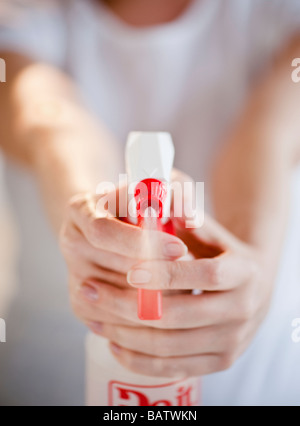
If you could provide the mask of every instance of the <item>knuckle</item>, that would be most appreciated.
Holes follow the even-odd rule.
[[[176,322],[176,319],[174,313],[170,312],[167,312],[159,322],[159,327],[162,329],[173,329]]]
[[[70,296],[70,303],[72,311],[77,318],[81,319],[82,317],[82,305],[80,302],[79,298],[73,293],[71,293]]]
[[[63,225],[59,237],[59,245],[62,252],[66,258],[70,257],[74,257],[80,250],[80,241],[81,237],[79,233],[78,234],[75,230],[71,230],[69,226],[65,225]]]
[[[191,371],[187,361],[184,366],[182,362],[178,363],[173,359],[167,359],[169,360],[164,360],[164,368],[161,372],[168,377],[173,378],[184,377],[188,377],[192,375]]]
[[[153,348],[154,356],[161,357],[167,357],[171,356],[173,352],[172,348],[173,344],[173,339],[170,339],[170,338],[167,332],[161,331],[157,331],[159,332],[154,332],[152,336]]]
[[[152,370],[156,376],[160,376],[166,374],[167,374],[168,377],[172,377],[170,375],[171,366],[167,363],[166,364],[164,359],[158,356],[157,357],[153,357],[151,361],[152,365]]]
[[[104,218],[95,218],[91,219],[88,225],[88,232],[89,238],[92,244],[95,245],[99,245],[99,241],[102,239],[106,221]]]
[[[233,352],[231,351],[229,351],[222,354],[219,359],[218,368],[219,371],[223,371],[229,369],[233,364],[235,360],[235,357]]]
[[[111,326],[109,327],[105,327],[105,329],[106,337],[107,337],[112,341],[118,344],[122,343],[122,334],[120,328],[121,327],[115,326],[111,327]]]
[[[139,364],[139,357],[136,353],[129,350],[125,350],[127,351],[123,351],[123,359],[125,362],[128,368],[134,371]]]
[[[167,290],[172,290],[176,289],[176,285],[178,280],[178,277],[181,277],[183,274],[183,270],[184,264],[183,266],[183,262],[172,261],[167,263],[167,274],[166,281],[164,287]]]
[[[247,322],[252,319],[254,313],[254,309],[252,307],[250,302],[246,303],[243,309],[243,313],[242,311],[241,316],[242,321]]]
[[[207,268],[208,278],[210,282],[212,288],[216,288],[216,289],[220,287],[222,280],[222,264],[220,260],[215,259],[212,261],[211,259],[208,263]]]
[[[64,223],[61,228],[59,235],[59,246],[63,253],[68,250],[70,242],[69,232],[68,231],[68,227],[66,223]]]
[[[253,259],[249,261],[249,278],[250,278],[254,281],[259,282],[262,280],[263,274],[263,270],[260,265],[259,261]]]
[[[78,194],[74,196],[70,199],[68,204],[67,207],[67,212],[72,213],[73,211],[77,211],[81,209],[90,201],[91,197],[89,194],[85,193],[83,194]]]
[[[174,270],[174,266],[169,263],[168,264],[167,271],[164,286],[165,289],[168,290],[174,289]]]
[[[242,327],[238,327],[234,332],[232,332],[229,338],[226,342],[226,348],[232,353],[239,349],[244,340],[244,330]]]
[[[239,302],[238,315],[238,320],[240,320],[242,322],[247,322],[252,319],[255,313],[255,309],[254,304],[250,297],[249,298],[245,298],[240,300]]]
[[[166,329],[170,330],[175,329],[181,329],[186,323],[187,319],[187,315],[186,310],[184,307],[173,303],[169,303],[168,306],[169,309],[165,309],[165,313],[160,321],[160,326],[162,329]],[[170,300],[165,295],[165,302]],[[169,301],[172,302],[172,300]]]

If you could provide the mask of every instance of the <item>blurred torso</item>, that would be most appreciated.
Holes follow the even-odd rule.
[[[194,0],[150,0],[99,0],[99,2],[103,3],[112,10],[114,14],[130,25],[138,27],[142,27],[166,23],[174,20],[180,16],[184,11]]]

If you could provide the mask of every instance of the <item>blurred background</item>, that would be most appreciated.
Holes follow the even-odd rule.
[[[0,343],[0,405],[82,405],[84,401],[84,343],[85,327],[80,324],[70,312],[68,299],[66,270],[55,237],[46,221],[33,180],[28,173],[7,163],[0,176],[5,178],[5,204],[3,179],[0,190],[1,207],[0,220],[0,263],[1,267],[0,282],[0,317],[6,320],[6,343]]]
[[[290,31],[300,24],[300,18],[292,11],[297,2],[288,2],[293,7],[273,9],[272,5],[287,2],[240,0],[227,2],[226,15],[217,1],[197,1],[181,20],[162,28],[147,32],[140,38],[112,18],[106,9],[95,13],[95,0],[0,0],[0,46],[33,56],[60,67],[74,78],[83,91],[88,106],[102,118],[118,140],[124,142],[129,130],[169,130],[174,137],[176,153],[176,166],[200,181],[205,181],[210,164],[228,125],[238,114],[250,89],[250,84],[272,59],[272,55],[286,40]],[[67,287],[67,272],[54,235],[49,227],[33,177],[25,170],[4,159],[0,151],[0,317],[7,321],[7,342],[0,345],[0,405],[84,405],[84,338],[86,330],[70,312]],[[275,286],[273,304],[269,315],[248,351],[234,366],[236,380],[231,380],[230,372],[219,373],[203,379],[204,400],[206,404],[245,401],[249,395],[239,391],[244,383],[251,383],[252,370],[246,369],[250,358],[254,364],[256,372],[274,386],[274,392],[264,396],[262,403],[275,403],[276,390],[281,389],[282,402],[299,403],[298,395],[289,396],[289,380],[295,372],[290,367],[300,355],[298,346],[291,342],[291,321],[300,315],[300,301],[295,299],[300,280],[300,196],[300,173],[298,169],[293,178],[291,219],[285,242],[286,250],[281,262],[278,281],[285,285]],[[278,349],[276,335],[280,331],[283,337],[279,348],[293,349],[286,358],[286,365],[281,365],[280,360],[270,359],[270,370],[261,372],[256,349],[268,344],[274,355]],[[184,44],[198,32],[206,31],[207,36],[188,53]],[[208,24],[224,18],[224,24],[218,38]],[[180,54],[187,64],[175,72]],[[123,77],[117,71],[124,67],[129,83],[124,85]],[[127,56],[135,50],[140,61],[130,61]],[[253,384],[250,403],[256,400],[258,391]],[[149,43],[149,48],[144,57],[140,42]],[[230,400],[229,386],[238,395],[235,401]],[[102,49],[97,62],[90,62],[95,56],[96,49]],[[271,374],[271,364],[279,372],[275,379]],[[55,4],[63,9],[63,14],[56,14]],[[197,147],[187,156],[187,146]],[[149,94],[143,93],[149,83]],[[154,69],[150,66],[154,60],[157,65]],[[242,37],[243,31],[251,38]],[[296,261],[290,262],[290,253]],[[165,42],[161,47],[157,40]],[[205,205],[209,206],[208,194]],[[206,6],[202,14],[202,3]],[[193,81],[201,82],[194,86]]]

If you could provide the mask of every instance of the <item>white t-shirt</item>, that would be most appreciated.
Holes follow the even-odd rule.
[[[236,117],[255,80],[271,63],[274,56],[295,33],[300,31],[300,1],[294,0],[195,0],[182,16],[170,23],[143,29],[133,28],[125,24],[98,2],[90,0],[41,1],[26,1],[27,7],[17,6],[19,2],[10,0],[0,14],[0,47],[22,52],[60,67],[70,74],[81,88],[86,103],[118,138],[122,151],[127,134],[131,130],[165,130],[171,132],[175,142],[176,154],[175,165],[198,180],[206,182],[209,206],[209,182],[207,178],[213,160],[223,139],[222,135]],[[300,188],[300,180],[295,172],[291,218],[271,307],[268,315],[252,343],[243,356],[229,370],[203,378],[203,401],[205,405],[226,404],[300,404],[300,368],[297,364],[300,356],[300,344],[293,343],[291,321],[300,315],[300,293],[298,259],[300,252],[300,229],[297,221],[300,205],[297,198]],[[9,12],[10,20],[4,19]]]

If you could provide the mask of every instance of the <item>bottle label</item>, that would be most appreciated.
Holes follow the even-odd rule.
[[[200,382],[199,378],[191,378],[165,384],[152,386],[138,385],[116,381],[110,381],[108,384],[108,405],[111,406],[196,406],[200,405]]]

